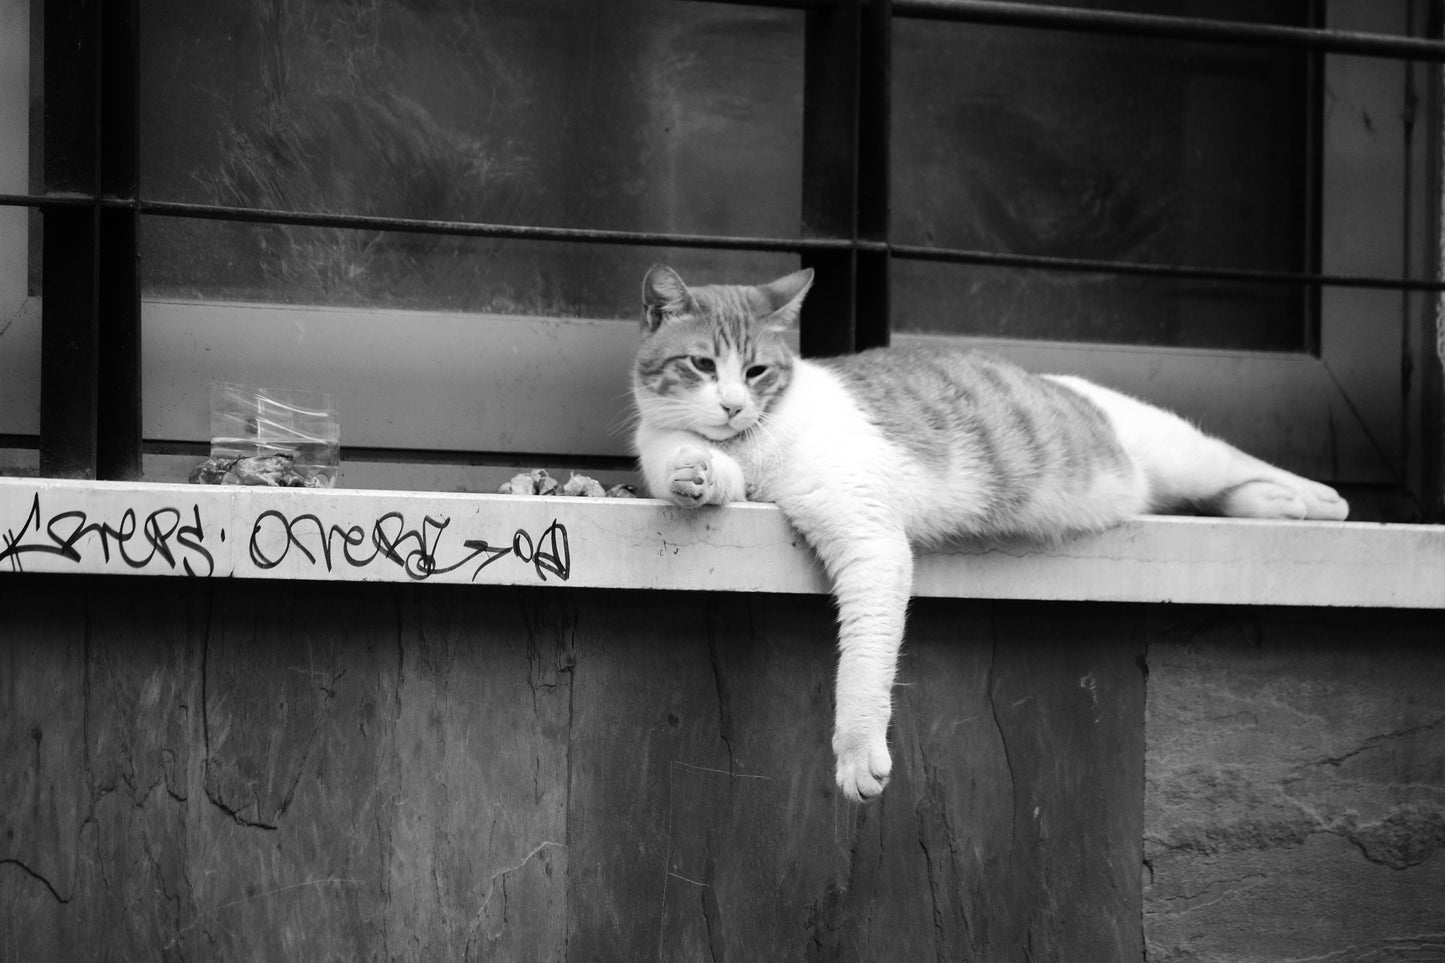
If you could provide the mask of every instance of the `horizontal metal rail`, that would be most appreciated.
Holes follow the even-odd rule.
[[[827,8],[836,5],[837,0],[700,0],[712,4],[718,4],[753,7],[763,9],[788,9],[805,11],[811,9]]]
[[[402,232],[453,236],[598,244],[790,252],[817,250],[846,250],[852,245],[847,239],[751,237],[535,226],[293,211],[275,211],[235,207],[142,200],[136,203],[137,211],[145,215],[328,228]]]
[[[889,244],[889,251],[892,256],[903,259],[1006,268],[1151,277],[1163,279],[1234,283],[1432,292],[1445,292],[1445,281],[1436,280],[1337,274],[1307,273],[1178,265],[1037,255],[1024,255],[972,250]]]
[[[99,203],[95,195],[57,192],[43,195],[16,194],[0,193],[0,207],[31,207],[39,209],[54,209],[70,207],[91,207]]]
[[[819,250],[847,250],[853,245],[849,239],[754,237],[556,227],[255,208],[177,202],[141,200],[73,194],[28,195],[0,194],[0,207],[28,206],[41,209],[98,206],[105,208],[132,208],[142,215],[261,224],[470,237],[600,244],[791,252]]]
[[[533,241],[793,253],[856,250],[904,259],[1002,268],[1149,277],[1174,280],[1429,292],[1445,292],[1445,281],[1342,274],[1290,272],[1021,254],[902,244],[864,239],[753,237],[530,226],[248,208],[107,198],[101,201],[102,206],[135,207],[139,213],[154,216],[264,224]],[[94,205],[95,199],[80,195],[0,195],[0,205],[56,206],[71,207]]]
[[[892,7],[896,17],[1036,28],[1215,43],[1288,48],[1385,58],[1445,62],[1445,41],[1327,29],[1238,22],[1020,3],[1009,0],[893,0]]]
[[[574,470],[625,471],[635,470],[637,463],[635,457],[624,455],[592,455],[572,453],[488,451],[412,448],[387,448],[341,445],[340,454],[344,462],[373,462],[395,464],[417,463],[443,465],[532,468],[565,465]],[[144,443],[145,455],[207,458],[211,449],[210,441],[147,439]],[[35,448],[34,436],[0,436],[0,448]],[[22,441],[30,440],[28,444],[4,444],[6,437]]]

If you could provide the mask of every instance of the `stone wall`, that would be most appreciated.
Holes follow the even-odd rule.
[[[879,804],[850,806],[833,792],[828,744],[834,613],[825,597],[4,574],[0,587],[0,963],[58,960],[956,960],[986,963],[1299,960],[1383,963],[1445,959],[1445,615],[1281,609],[920,600],[913,607],[891,738],[896,777]]]
[[[1149,961],[1239,963],[1298,960],[1381,963],[1445,959],[1445,620],[1436,615],[1308,610],[1276,611],[1261,619],[1250,611],[1188,610],[1176,615],[1150,632],[1144,842],[1144,927]]]
[[[880,804],[847,805],[833,789],[829,734],[834,623],[826,597],[6,574],[0,583],[0,963],[90,960],[1060,960],[1139,961],[1144,682],[1143,608],[924,601],[915,605],[892,739],[896,776]]]

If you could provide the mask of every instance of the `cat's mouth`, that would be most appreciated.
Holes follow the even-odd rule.
[[[725,423],[721,425],[695,425],[693,429],[696,433],[700,434],[712,441],[728,441],[745,431],[746,427],[733,427],[729,424]]]
[[[721,424],[713,425],[700,424],[692,426],[694,431],[713,441],[722,442],[730,440],[744,434],[756,424],[756,418],[741,415]]]

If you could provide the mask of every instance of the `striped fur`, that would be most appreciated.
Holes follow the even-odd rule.
[[[1160,409],[1077,378],[1032,375],[1004,361],[961,349],[883,349],[823,362],[794,358],[783,335],[795,322],[813,273],[805,270],[762,286],[687,286],[671,269],[658,265],[644,280],[643,335],[632,381],[638,414],[635,445],[651,494],[690,507],[747,499],[776,502],[817,553],[832,581],[840,622],[834,750],[838,785],[852,799],[879,794],[892,768],[886,742],[894,671],[911,584],[914,548],[961,537],[1027,536],[1046,540],[1104,528],[1139,512],[1193,510],[1259,517],[1343,519],[1348,508],[1334,491],[1252,458]]]

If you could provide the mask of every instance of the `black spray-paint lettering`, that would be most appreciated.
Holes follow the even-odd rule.
[[[137,570],[148,567],[158,558],[172,571],[179,565],[188,575],[205,577],[214,574],[214,558],[204,544],[205,536],[198,505],[192,505],[190,524],[181,524],[187,518],[181,509],[168,506],[152,511],[141,522],[134,508],[126,508],[115,525],[105,521],[91,521],[86,511],[74,510],[61,512],[47,518],[38,492],[21,528],[4,531],[0,565],[8,561],[14,571],[23,571],[22,556],[33,554],[57,556],[78,564],[84,560],[85,552],[98,544],[103,562],[110,563],[113,553],[129,568]]]
[[[251,532],[249,552],[252,563],[261,571],[276,568],[295,549],[309,565],[322,565],[328,573],[343,565],[363,569],[379,560],[397,565],[412,579],[419,581],[475,565],[470,577],[473,582],[486,567],[510,557],[532,566],[539,580],[546,581],[549,574],[567,582],[571,572],[570,548],[566,528],[555,519],[536,539],[523,529],[515,529],[510,545],[494,546],[486,539],[464,538],[454,560],[442,564],[443,544],[452,520],[425,515],[419,527],[409,527],[402,512],[389,512],[375,519],[370,526],[327,524],[317,515],[309,513],[291,517],[274,508],[258,515]]]

